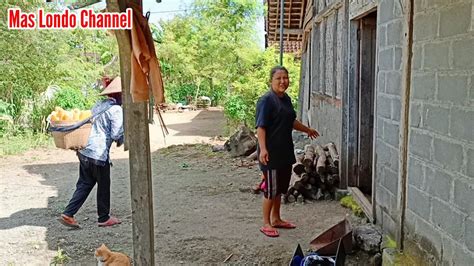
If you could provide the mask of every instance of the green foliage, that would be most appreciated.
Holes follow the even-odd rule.
[[[8,134],[8,133],[12,131],[8,131],[5,135],[0,135],[0,157],[5,156],[11,155],[20,154],[28,150],[43,147],[49,147],[53,145],[53,140],[49,135],[41,134],[34,134],[30,132],[18,133],[18,130],[14,135]]]
[[[162,68],[167,100],[173,102],[186,102],[187,97],[194,99],[198,96],[205,95],[211,98],[213,105],[224,105],[225,113],[232,128],[241,124],[254,125],[255,107],[258,98],[268,89],[269,73],[270,69],[278,64],[279,55],[274,48],[270,48],[265,51],[259,49],[255,26],[257,19],[263,16],[263,5],[253,0],[196,0],[191,7],[192,12],[178,16],[169,21],[161,22],[159,27],[152,27],[154,39],[158,41],[157,50]],[[288,92],[296,108],[298,92],[299,74],[299,63],[290,55],[285,55],[284,65],[288,68],[291,82]]]
[[[263,14],[261,5],[251,0],[226,0],[220,1],[196,0],[191,7],[192,12],[161,23],[160,28],[152,28],[153,34],[159,43],[157,50],[163,70],[163,75],[167,95],[174,95],[167,100],[176,100],[173,96],[177,94],[195,97],[205,95],[210,97],[214,103],[220,103],[227,92],[238,78],[247,71],[255,54],[259,51],[256,41],[254,27],[256,19]],[[187,93],[169,92],[171,90],[183,90]],[[190,84],[195,88],[192,92],[188,91]]]
[[[353,198],[352,196],[344,196],[340,201],[341,205],[344,207],[351,209],[354,214],[359,217],[363,217],[365,216],[363,211],[361,208]]]
[[[167,86],[167,92],[166,96],[168,101],[171,102],[177,103],[188,104],[187,100],[187,96],[194,95],[194,91],[196,90],[196,86],[192,84],[186,84],[182,85],[176,84],[171,84]]]
[[[231,94],[227,101],[225,105],[225,114],[230,120],[244,121],[247,115],[246,109],[247,111],[247,106],[246,102],[242,95],[235,94]]]
[[[4,101],[0,99],[0,137],[2,137],[7,133],[12,130],[13,126],[13,119],[15,111],[14,105]]]
[[[261,96],[269,90],[270,78],[270,71],[274,66],[278,65],[279,55],[274,48],[268,48],[267,50],[259,54],[254,60],[253,66],[249,68],[245,75],[241,76],[234,84],[234,89],[227,100],[225,107],[225,112],[233,125],[244,124],[248,126],[253,126],[255,123],[255,112],[258,99]],[[299,62],[295,60],[292,55],[284,54],[284,66],[289,70],[290,85],[287,91],[292,100],[294,107],[296,108],[298,94],[299,72]],[[235,104],[244,106],[239,116],[234,116]],[[236,100],[240,101],[237,104],[232,102]],[[227,109],[231,107],[231,111]]]
[[[0,100],[0,115],[3,115],[13,117],[15,114],[15,109],[13,104],[6,102],[1,99]]]
[[[88,108],[97,100],[97,93],[90,91],[94,83],[104,75],[114,76],[118,74],[118,54],[116,40],[109,32],[97,30],[8,30],[6,16],[9,7],[19,7],[25,12],[36,12],[39,6],[50,12],[55,6],[45,5],[44,1],[35,0],[31,1],[9,1],[0,1],[0,56],[0,110],[8,103],[8,114],[12,119],[15,126],[11,127],[0,121],[0,131],[8,131],[10,135],[23,135],[26,131],[37,132],[43,132],[45,124],[44,119],[55,105],[60,105]],[[56,85],[63,89],[56,100],[46,100],[42,95],[50,85]],[[83,95],[78,95],[80,91],[84,91]],[[79,98],[71,98],[72,94]],[[6,114],[1,114],[4,118]]]
[[[55,96],[52,102],[55,106],[61,107],[66,110],[77,108],[82,110],[89,109],[97,102],[100,97],[98,91],[93,89],[89,89],[84,92],[78,89],[70,88],[65,88],[60,90]]]
[[[63,265],[69,262],[70,261],[70,257],[66,254],[64,250],[59,247],[58,246],[58,250],[56,254],[53,258],[52,263],[51,261],[50,265]]]
[[[396,241],[392,239],[389,235],[385,235],[385,238],[383,242],[383,247],[388,248],[393,248],[393,249],[397,247],[397,245]]]

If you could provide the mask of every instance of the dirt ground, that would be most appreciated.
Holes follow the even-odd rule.
[[[303,204],[299,203],[281,206],[283,216],[297,224],[299,228],[292,230],[280,230],[281,237],[272,239],[266,237],[257,230],[261,224],[261,196],[249,193],[248,187],[258,181],[259,173],[256,166],[242,167],[240,159],[234,159],[224,152],[213,153],[207,143],[216,143],[216,136],[223,135],[225,121],[221,110],[212,109],[207,111],[194,111],[179,113],[165,113],[164,118],[170,132],[165,142],[158,124],[150,127],[151,140],[155,229],[155,254],[157,265],[196,264],[221,264],[229,255],[233,254],[227,262],[235,264],[287,264],[298,242],[307,250],[310,240],[316,235],[345,217],[350,212],[333,201],[323,201]],[[95,265],[94,250],[103,242],[113,250],[123,252],[132,256],[132,237],[128,153],[119,148],[114,148],[111,155],[113,161],[112,174],[112,214],[122,219],[123,224],[109,228],[98,228],[96,218],[95,188],[76,216],[83,229],[70,231],[56,220],[72,195],[78,175],[78,162],[74,152],[52,148],[29,151],[22,155],[0,158],[0,265],[49,265],[59,248],[63,249],[71,259],[70,264]]]

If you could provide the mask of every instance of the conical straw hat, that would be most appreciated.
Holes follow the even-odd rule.
[[[117,93],[121,93],[122,92],[121,85],[121,79],[120,77],[116,77],[100,94],[101,95],[105,95]]]

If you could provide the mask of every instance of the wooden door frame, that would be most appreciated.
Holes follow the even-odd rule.
[[[370,12],[349,21],[349,32],[348,45],[349,49],[348,56],[348,83],[347,90],[343,95],[343,117],[342,134],[344,145],[341,154],[342,160],[346,162],[341,169],[342,175],[347,181],[348,189],[352,194],[353,198],[357,201],[371,222],[375,222],[376,218],[375,216],[376,196],[375,176],[376,155],[375,151],[376,137],[376,121],[375,117],[376,111],[376,105],[378,62],[378,45],[376,45],[375,58],[375,71],[374,100],[374,110],[372,154],[372,188],[371,201],[368,200],[357,186],[359,156],[358,151],[359,141],[358,137],[359,127],[359,102],[360,50],[358,35],[360,27],[360,19],[373,12],[378,11],[375,9]]]

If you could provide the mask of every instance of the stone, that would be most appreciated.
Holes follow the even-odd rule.
[[[356,244],[360,249],[365,251],[371,254],[380,253],[380,245],[382,241],[382,235],[374,226],[370,225],[363,225],[361,226],[354,227],[353,234]]]
[[[218,152],[225,151],[226,149],[224,145],[213,145],[212,147],[212,151],[214,152]]]
[[[382,264],[382,255],[381,253],[377,253],[369,259],[369,265],[377,266],[381,266]]]
[[[302,197],[304,196],[300,194],[299,196],[298,194],[297,201],[299,203],[304,203],[305,201],[304,197]]]
[[[235,157],[242,156],[248,156],[256,150],[257,146],[257,138],[255,135],[248,127],[243,126],[227,140],[224,145],[226,150],[230,152],[231,156]]]

